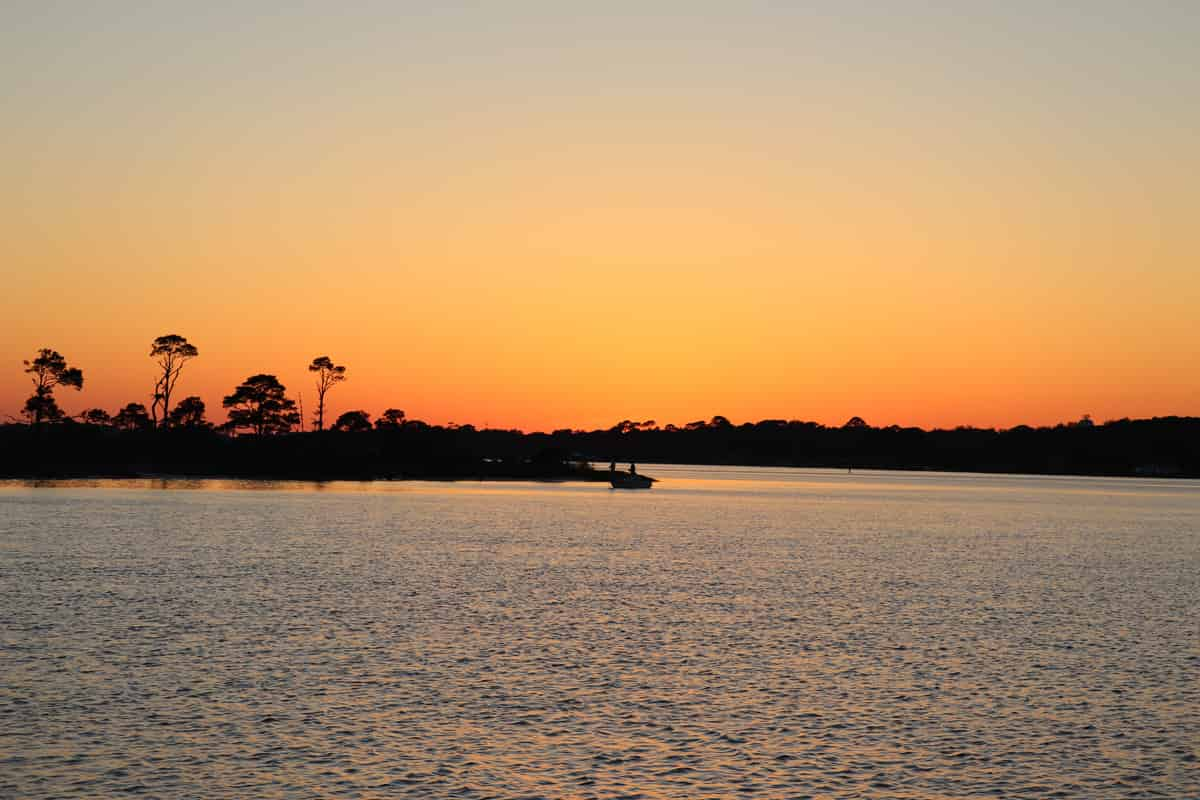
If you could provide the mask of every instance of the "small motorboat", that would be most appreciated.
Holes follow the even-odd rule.
[[[650,489],[654,481],[654,479],[647,476],[627,473],[614,473],[610,475],[610,481],[612,489]]]
[[[611,488],[616,489],[650,489],[655,480],[648,476],[637,474],[635,465],[631,464],[629,472],[616,472],[615,461],[610,467],[609,473]]]

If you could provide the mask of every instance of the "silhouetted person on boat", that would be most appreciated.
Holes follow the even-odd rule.
[[[630,464],[630,475],[636,475],[636,466],[632,461]]]
[[[615,460],[614,460],[610,462],[610,473],[615,472],[616,470],[616,464]]]

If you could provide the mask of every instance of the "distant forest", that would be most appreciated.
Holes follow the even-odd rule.
[[[1200,478],[1200,417],[1166,417],[1093,423],[1089,418],[1050,427],[1019,426],[1005,430],[960,427],[950,430],[871,426],[856,416],[839,428],[795,420],[769,420],[735,425],[722,415],[680,426],[624,420],[608,429],[586,431],[566,429],[543,433],[433,425],[407,417],[399,408],[385,409],[375,420],[363,409],[344,412],[326,428],[326,395],[347,378],[347,369],[323,355],[311,361],[316,400],[309,431],[303,431],[300,409],[273,374],[251,375],[222,400],[228,421],[216,426],[207,420],[204,401],[192,395],[170,403],[183,368],[199,351],[183,337],[172,333],[154,340],[149,354],[158,368],[149,406],[132,402],[112,414],[92,407],[73,417],[61,412],[54,395],[55,389],[83,389],[83,374],[56,351],[46,348],[24,364],[35,389],[24,407],[24,418],[0,426],[0,477],[120,477],[157,475],[340,479],[415,478],[452,479],[492,478],[607,479],[606,470],[591,470],[589,462],[622,462],[1172,477]]]

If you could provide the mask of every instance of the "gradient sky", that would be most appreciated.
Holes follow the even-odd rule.
[[[48,345],[85,371],[85,391],[59,393],[66,411],[147,401],[155,378],[147,351],[154,336],[177,331],[201,348],[175,395],[200,394],[220,419],[220,398],[250,373],[273,372],[312,407],[308,361],[324,353],[349,366],[349,381],[330,394],[331,410],[402,408],[413,418],[529,429],[608,426],[625,417],[681,423],[722,413],[735,421],[800,417],[837,425],[855,413],[873,424],[1001,426],[1200,412],[1200,2],[607,2],[587,11],[562,2],[392,3],[255,2],[237,11],[191,2],[7,2],[0,6],[0,415],[16,414],[31,388],[19,362]]]

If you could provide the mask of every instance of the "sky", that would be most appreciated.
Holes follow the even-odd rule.
[[[45,346],[85,371],[84,391],[58,394],[65,411],[149,401],[155,377],[148,351],[154,336],[178,332],[200,348],[174,395],[199,394],[219,420],[221,399],[251,373],[273,373],[311,409],[315,396],[306,364],[323,354],[348,367],[348,380],[329,394],[330,413],[397,407],[424,421],[535,430],[606,427],[627,418],[680,424],[721,414],[736,422],[778,417],[840,424],[855,414],[876,425],[1003,426],[1200,412],[1200,4],[1188,2],[685,2],[439,2],[90,3],[7,0],[0,20],[0,418],[17,414],[31,387],[20,363]]]

